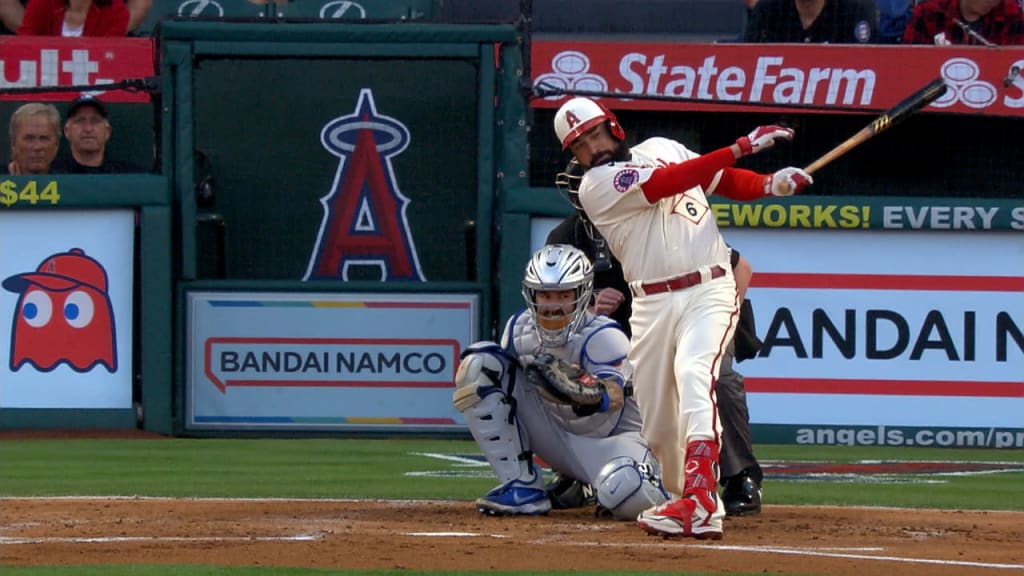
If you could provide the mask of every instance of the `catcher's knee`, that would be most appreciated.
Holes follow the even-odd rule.
[[[659,468],[655,463],[639,462],[630,457],[625,456],[615,458],[606,463],[599,472],[594,485],[598,502],[610,511],[615,518],[622,520],[635,520],[640,513],[646,509],[664,502],[668,497],[662,486]]]
[[[455,390],[453,394],[453,403],[456,409],[463,412],[479,403],[485,396],[495,393],[504,393],[502,386],[508,371],[509,360],[500,346],[494,342],[482,341],[470,345],[463,354],[455,376]]]

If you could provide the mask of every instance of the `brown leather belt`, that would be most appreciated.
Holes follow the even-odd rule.
[[[702,280],[700,272],[695,271],[687,274],[661,281],[643,283],[639,286],[643,293],[638,295],[634,289],[634,296],[659,294],[665,292],[682,290],[693,286],[699,284]],[[720,278],[726,274],[726,270],[720,266],[717,265],[710,268],[710,279]]]

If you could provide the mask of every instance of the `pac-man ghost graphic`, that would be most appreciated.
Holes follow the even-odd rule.
[[[77,372],[86,372],[101,363],[111,372],[116,372],[117,364],[113,308],[108,295],[107,273],[102,265],[76,247],[67,252],[54,254],[45,259],[35,272],[20,274],[6,278],[2,284],[3,288],[20,294],[12,325],[10,363],[10,369],[15,372],[27,362],[42,372],[50,371],[63,362]]]

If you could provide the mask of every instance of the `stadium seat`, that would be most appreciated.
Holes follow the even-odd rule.
[[[294,0],[290,2],[278,2],[273,5],[274,15],[279,18],[307,18],[331,20],[385,20],[389,21],[430,19],[433,15],[434,0]]]
[[[161,20],[178,17],[211,19],[219,18],[256,19],[264,18],[273,13],[273,5],[268,3],[259,4],[243,0],[153,0],[152,8],[138,30],[133,35],[139,36],[147,36],[151,35]]]
[[[592,36],[604,37],[609,34],[680,39],[684,41],[734,41],[742,35],[747,15],[747,6],[743,0],[546,0],[533,2],[532,28],[534,32],[555,35]],[[512,21],[519,15],[520,4],[519,0],[444,0],[438,10],[440,20],[459,22]]]

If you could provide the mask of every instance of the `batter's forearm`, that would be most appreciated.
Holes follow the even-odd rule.
[[[644,195],[651,204],[661,199],[669,197],[697,186],[705,188],[709,187],[715,176],[720,171],[736,163],[738,149],[735,144],[677,164],[672,164],[653,171],[649,179],[640,186]]]
[[[734,200],[743,201],[750,201],[765,197],[765,180],[766,176],[749,170],[736,168],[725,168],[713,192]]]

